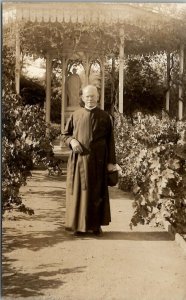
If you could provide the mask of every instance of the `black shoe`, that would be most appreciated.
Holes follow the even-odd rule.
[[[103,234],[102,229],[100,228],[98,229],[93,231],[93,234],[97,236],[99,236]]]
[[[74,236],[81,236],[85,235],[86,232],[75,231],[74,234]]]

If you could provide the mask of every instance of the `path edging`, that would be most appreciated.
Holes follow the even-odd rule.
[[[174,237],[175,241],[176,242],[178,246],[180,246],[186,256],[186,242],[182,236],[178,233],[177,234],[176,230],[172,224],[171,226],[171,223],[163,218],[162,217],[163,225],[165,229],[170,235]]]

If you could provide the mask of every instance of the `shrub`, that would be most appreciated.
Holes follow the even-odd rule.
[[[133,122],[125,116],[118,113],[115,116],[115,122],[116,148],[117,160],[122,169],[119,183],[119,187],[125,190],[129,190],[133,192],[135,196],[135,200],[133,204],[134,210],[134,214],[131,220],[131,226],[134,225],[148,223],[157,216],[160,211],[172,224],[176,225],[179,230],[183,230],[186,225],[186,204],[184,201],[184,189],[183,176],[185,165],[185,161],[182,157],[178,156],[176,149],[178,141],[184,128],[184,123],[177,123],[175,119],[170,119],[167,114],[162,113],[162,116],[154,115],[144,115],[139,112],[133,115]]]
[[[18,96],[10,92],[5,92],[3,101],[2,114],[3,132],[2,147],[3,153],[2,157],[3,167],[3,182],[2,186],[3,194],[3,210],[12,208],[16,206],[23,210],[24,208],[19,194],[19,190],[21,186],[26,184],[27,177],[31,175],[31,171],[34,166],[42,164],[50,170],[53,168],[57,169],[57,162],[55,161],[52,142],[59,133],[57,129],[50,130],[48,134],[46,133],[47,129],[44,112],[39,106],[28,106],[30,105],[22,106],[22,99]]]
[[[48,168],[50,172],[54,170],[59,173],[61,170],[59,166],[59,162],[55,160],[53,150],[52,142],[59,134],[59,130],[46,127],[44,110],[38,105],[23,105],[23,101],[21,97],[15,94],[14,89],[15,89],[14,78],[12,72],[12,67],[14,67],[14,53],[9,50],[11,49],[4,48],[3,57],[3,91],[2,114],[2,127],[3,131],[2,144],[2,211],[14,208],[32,214],[33,210],[25,206],[22,202],[19,192],[21,186],[26,184],[28,176],[31,176],[31,171],[35,165],[41,164]]]

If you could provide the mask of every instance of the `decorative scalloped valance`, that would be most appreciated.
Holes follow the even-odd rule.
[[[41,22],[57,22],[62,23],[60,22],[70,23],[68,22],[77,23],[100,24],[104,23],[106,24],[123,23],[127,22],[127,23],[136,25],[140,27],[147,27],[164,24],[165,19],[163,15],[158,13],[152,12],[130,4],[122,3],[124,4],[118,3],[77,3],[42,2],[38,3],[3,3],[3,24],[22,21]]]

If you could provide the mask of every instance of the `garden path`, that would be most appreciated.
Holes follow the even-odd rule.
[[[15,214],[15,220],[9,219],[6,214],[3,226],[4,237],[3,242],[3,268],[4,300],[13,299],[44,300],[142,300],[186,300],[186,262],[182,251],[168,233],[161,229],[147,226],[138,226],[131,231],[128,226],[132,213],[131,203],[132,199],[131,195],[115,188],[110,189],[112,221],[108,227],[103,227],[104,234],[100,237],[91,236],[75,237],[64,231],[65,197],[65,176],[57,177],[48,177],[46,171],[34,171],[32,177],[22,191],[26,204],[35,210],[35,214],[31,216]]]

